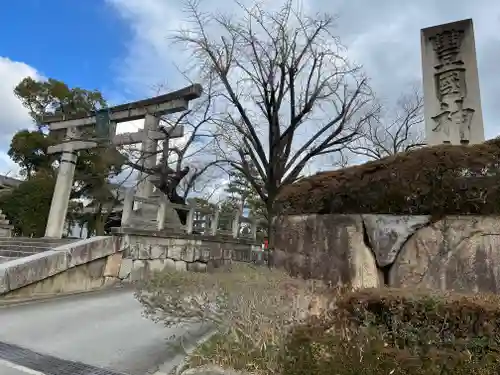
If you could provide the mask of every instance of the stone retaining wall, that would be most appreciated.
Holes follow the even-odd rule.
[[[394,287],[417,287],[468,292],[487,292],[500,293],[500,217],[468,216],[450,216],[434,222],[427,216],[365,215],[291,215],[279,217],[275,223],[275,249],[273,257],[275,265],[286,268],[295,274],[317,279],[322,279],[335,284],[349,284],[355,287],[377,287],[383,285]]]
[[[178,234],[167,235],[163,233],[145,230],[120,229],[112,236],[95,237],[63,245],[50,250],[0,264],[0,299],[12,298],[19,299],[47,295],[87,291],[122,283],[139,281],[153,271],[168,268],[186,271],[205,271],[233,261],[253,261],[258,256],[260,247],[251,241],[221,237]]]
[[[170,268],[185,271],[203,272],[212,268],[234,261],[254,261],[260,249],[252,240],[233,239],[229,237],[192,235],[180,234],[167,235],[163,233],[144,230],[122,228],[113,234],[121,239],[122,259],[118,277],[122,281],[129,281],[134,282],[143,278],[152,271],[161,271],[166,268]]]

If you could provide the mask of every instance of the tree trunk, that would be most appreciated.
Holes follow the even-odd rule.
[[[102,236],[105,234],[104,227],[104,221],[102,215],[102,204],[99,204],[98,207],[97,213],[95,217],[95,227],[96,235],[98,236]]]
[[[274,267],[273,257],[274,249],[274,242],[273,223],[273,219],[275,214],[274,209],[274,199],[270,199],[269,196],[266,203],[267,217],[268,217],[267,224],[267,232],[268,246],[267,253],[268,257],[267,264],[269,268]]]

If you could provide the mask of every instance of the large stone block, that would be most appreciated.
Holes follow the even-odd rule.
[[[129,278],[130,274],[132,270],[133,264],[133,259],[132,259],[126,258],[128,259],[122,259],[118,277],[123,280]]]
[[[150,272],[160,272],[164,270],[166,266],[166,262],[165,264],[166,259],[156,259],[148,261],[148,267]]]
[[[68,267],[74,267],[91,261],[97,259],[106,257],[119,251],[119,242],[114,238],[107,236],[98,236],[76,242],[59,246],[54,250],[60,251],[64,251],[69,254]]]
[[[10,292],[6,298],[27,298],[64,293],[81,292],[98,289],[104,286],[106,278],[102,276],[102,271],[105,265],[105,259],[100,259],[75,267],[70,268],[65,271],[31,284],[21,287]]]
[[[151,245],[150,252],[150,258],[153,259],[165,259],[167,256],[168,251],[168,247],[166,245],[154,244],[156,245]]]
[[[8,267],[2,267],[2,265],[0,262],[0,295],[10,290],[9,286],[8,275]]]
[[[111,255],[107,257],[106,261],[106,265],[104,271],[104,276],[107,277],[118,277],[121,266],[122,260],[122,253],[117,253]]]
[[[364,242],[364,233],[361,215],[298,215],[296,216],[283,216],[276,219],[275,227],[273,262],[276,266],[286,268],[294,275],[301,276],[307,278],[323,280],[334,285],[340,284],[358,287],[374,287],[379,285],[379,278],[376,263],[370,248]]]
[[[148,272],[147,265],[147,261],[141,260],[134,260],[133,262],[132,269],[130,275],[130,281],[134,282],[142,280],[147,277]]]
[[[178,271],[187,271],[187,263],[185,261],[179,260],[180,261],[175,261],[175,269]]]
[[[396,287],[420,287],[468,292],[485,292],[500,293],[500,238],[500,217],[463,216],[461,217],[448,217],[418,231],[404,245],[390,271],[390,285]]]
[[[69,253],[66,251],[51,250],[23,258],[17,259],[13,261],[1,264],[0,265],[0,269],[3,267],[8,268],[3,272],[7,273],[9,290],[13,290],[21,287],[44,279],[66,270],[69,268]]]
[[[167,253],[168,258],[175,260],[179,260],[181,259],[181,255],[183,250],[183,246],[175,245],[170,245],[168,249],[168,255]]]
[[[169,244],[168,249],[167,256],[172,259],[177,260],[181,260],[187,262],[192,262],[200,258],[200,248],[202,244],[201,241],[194,240],[188,239],[183,240],[185,241],[173,241]]]
[[[126,248],[124,252],[124,256],[127,258],[142,260],[146,260],[151,259],[151,245],[140,242],[136,242],[138,243],[132,243]]]
[[[384,267],[392,264],[405,241],[420,228],[429,223],[431,217],[427,216],[391,215],[362,215],[362,217],[370,244],[370,246],[374,253],[379,267]]]
[[[207,270],[207,265],[206,263],[198,262],[194,262],[192,263],[188,263],[187,266],[187,270],[193,272],[206,272]]]

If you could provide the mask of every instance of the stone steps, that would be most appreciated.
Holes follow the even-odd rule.
[[[11,238],[0,238],[0,263],[4,263],[10,260],[16,259],[47,251],[62,245],[78,241],[78,239],[58,239],[36,238],[9,237]]]
[[[38,243],[50,245],[60,245],[70,243],[80,239],[71,239],[65,238],[61,239],[43,238],[39,238],[17,237],[4,237],[0,239],[0,246],[4,244],[19,244]]]
[[[0,264],[3,263],[16,259],[18,258],[13,258],[0,256]]]

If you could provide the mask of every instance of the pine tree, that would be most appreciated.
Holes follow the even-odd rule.
[[[261,218],[265,218],[266,216],[265,204],[250,183],[244,174],[239,171],[232,171],[230,174],[230,181],[225,191],[229,194],[229,200],[242,212],[248,209],[250,216]],[[263,181],[258,177],[258,173],[255,167],[252,167],[252,174],[258,183],[263,185]]]

